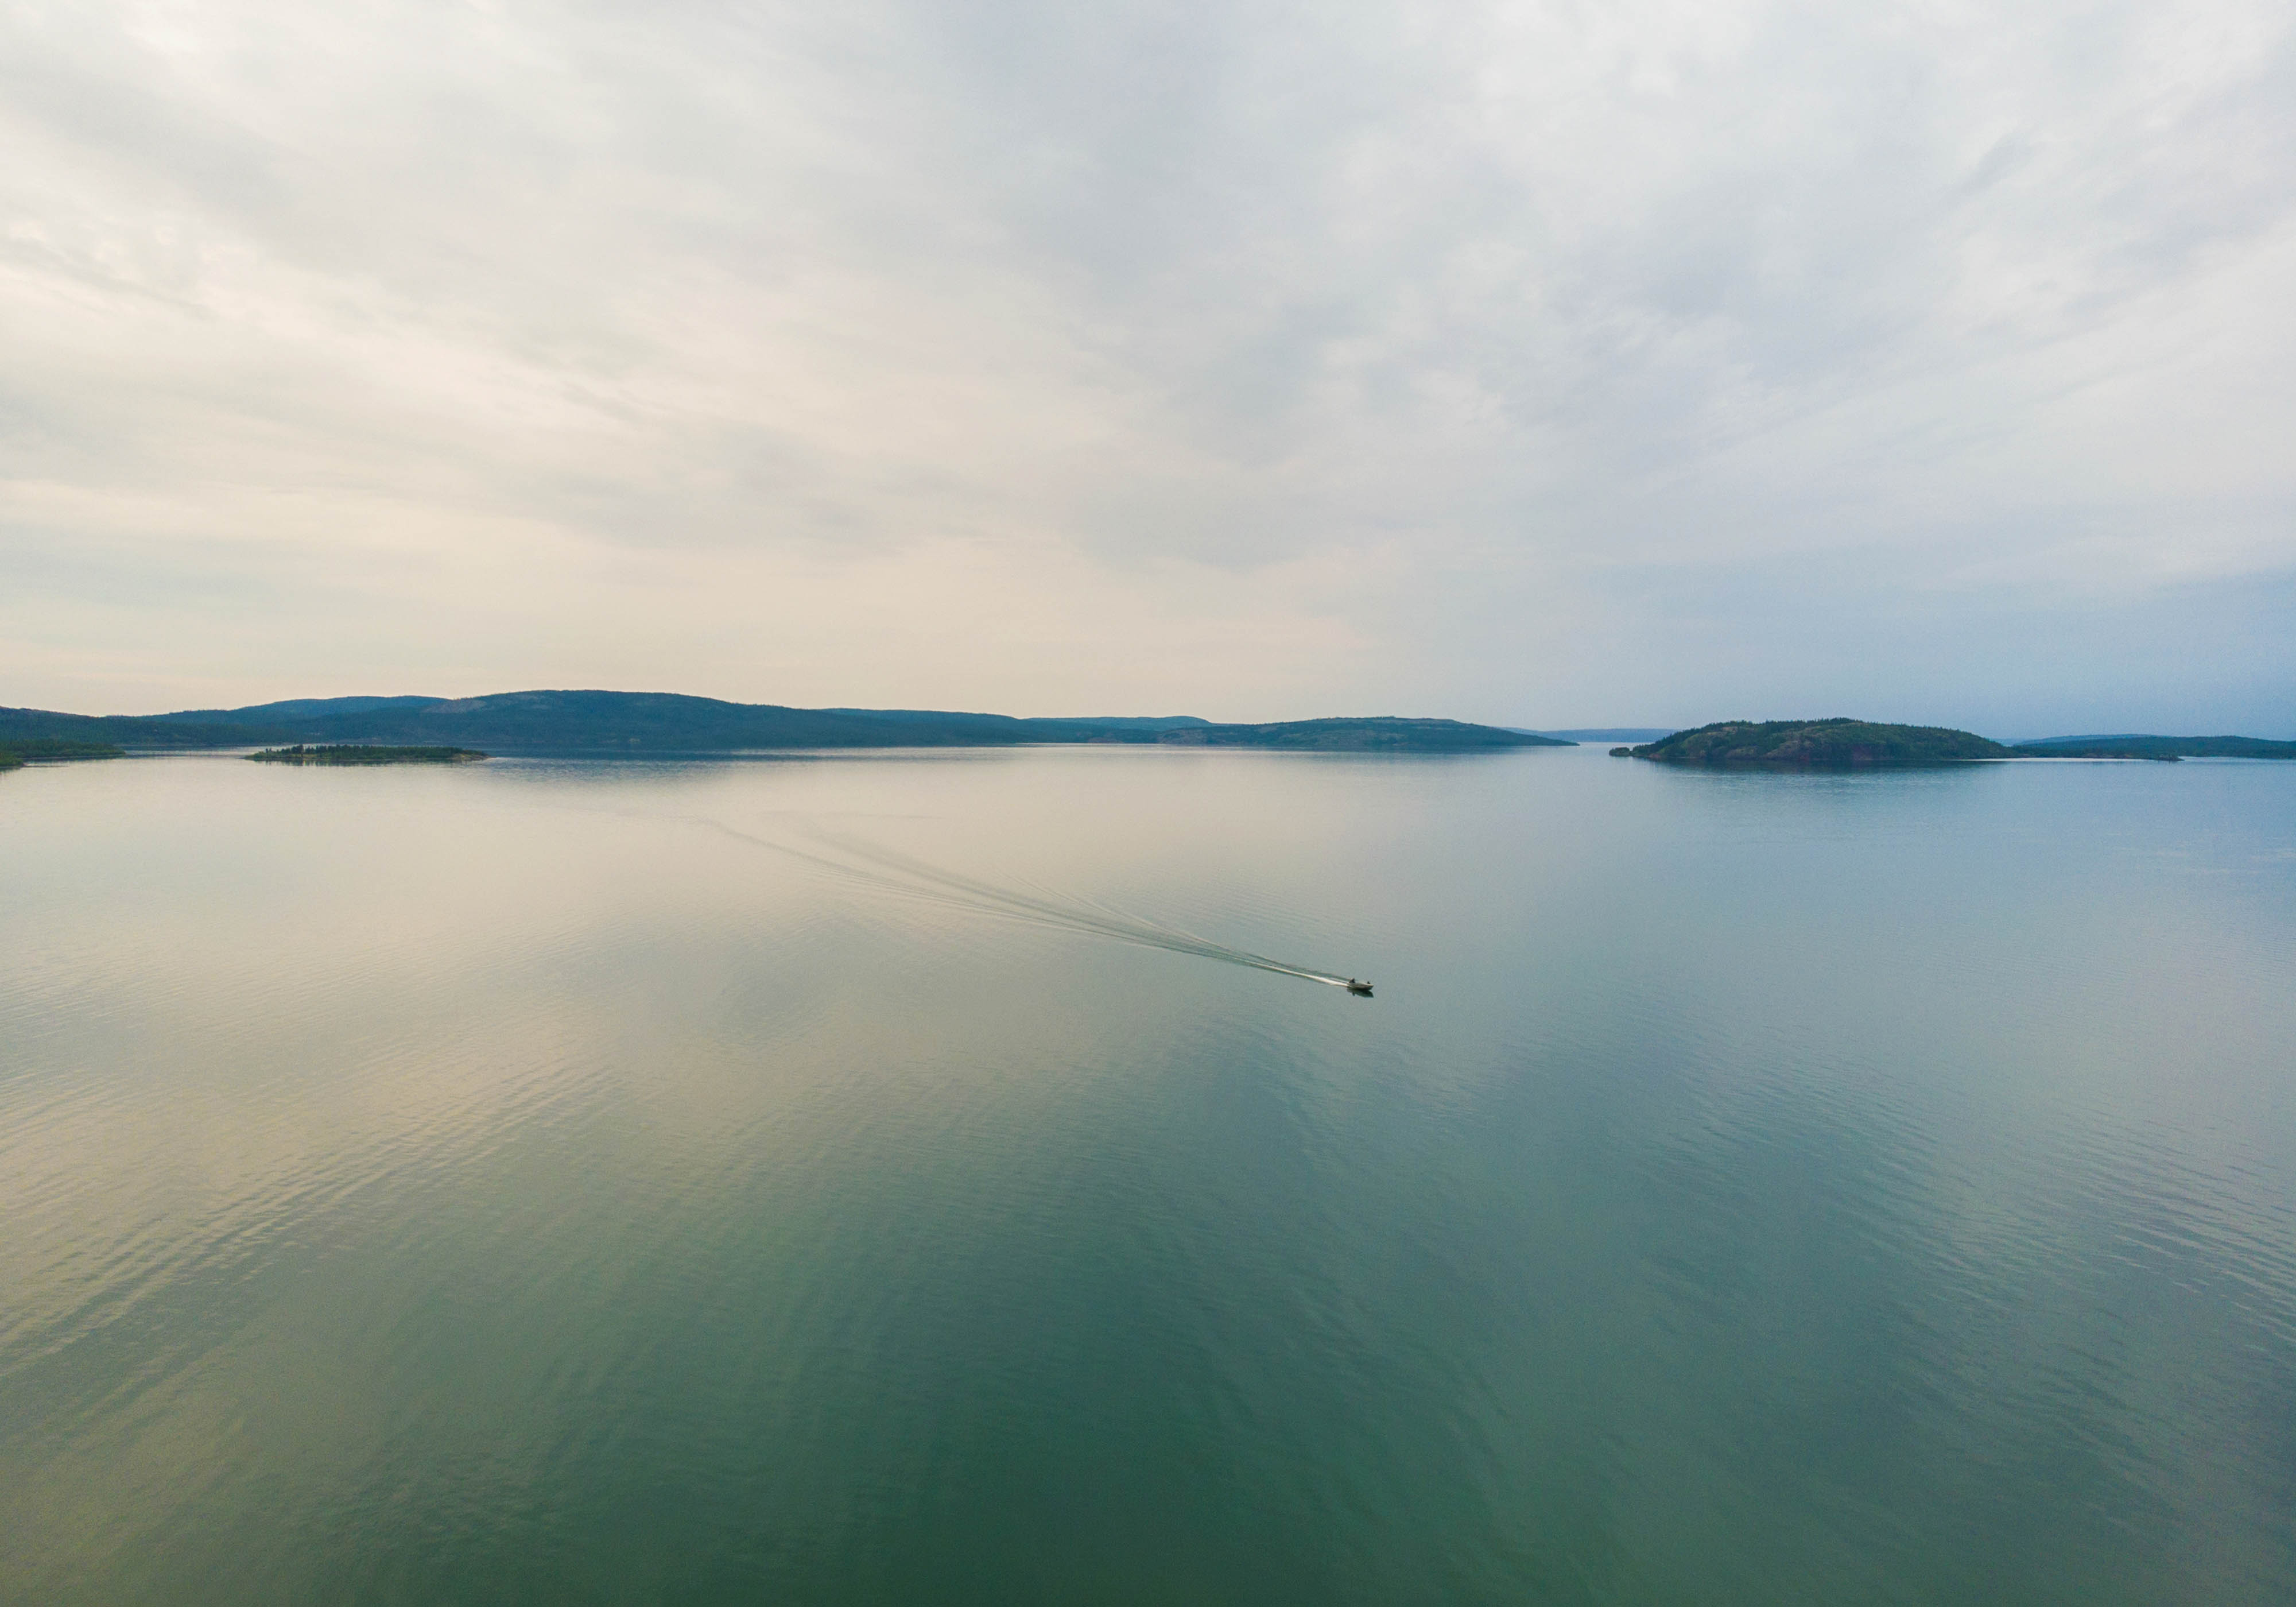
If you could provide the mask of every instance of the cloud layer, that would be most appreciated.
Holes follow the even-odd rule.
[[[2286,729],[2296,717],[2296,34],[2284,7],[2247,3],[1851,8],[1784,4],[78,4],[0,12],[0,702],[127,710],[300,694],[606,684],[770,701],[1250,717],[1398,710],[1553,724],[1849,711],[1969,723],[2004,734],[2128,725]]]

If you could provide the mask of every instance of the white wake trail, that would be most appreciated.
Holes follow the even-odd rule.
[[[975,914],[1183,954],[1292,977],[1345,989],[1351,979],[1241,949],[1095,901],[1064,898],[1044,890],[1029,892],[986,881],[854,838],[816,831],[813,837],[841,859],[747,832],[710,816],[677,817],[800,861],[842,880],[890,896]]]

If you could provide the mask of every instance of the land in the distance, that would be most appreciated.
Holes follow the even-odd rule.
[[[124,750],[111,742],[29,736],[12,736],[0,740],[0,771],[19,768],[28,763],[122,758]]]
[[[1659,742],[1611,750],[1613,755],[1686,765],[1794,767],[1816,768],[1940,765],[2044,758],[2076,758],[2171,760],[2185,757],[2296,758],[2296,743],[2239,737],[2123,736],[2060,738],[2009,746],[1957,729],[1877,723],[1840,717],[1811,721],[1726,721],[1674,734]]]
[[[348,758],[282,762],[355,764],[438,761],[379,757],[392,750],[586,755],[689,754],[778,750],[959,747],[1099,743],[1324,751],[1441,753],[1571,745],[1572,740],[1652,739],[1611,751],[1675,764],[1831,767],[1960,763],[2025,758],[2166,758],[2210,757],[2296,759],[2296,743],[2243,737],[2078,736],[2005,745],[1962,730],[1851,720],[1728,721],[1668,734],[1653,727],[1541,733],[1439,719],[1382,717],[1256,723],[1217,723],[1189,716],[1038,718],[922,709],[802,709],[670,694],[587,691],[529,691],[465,699],[363,697],[301,700],[157,715],[95,717],[26,709],[0,709],[0,770],[30,760],[118,756],[121,750],[356,749]]]
[[[298,700],[227,709],[199,709],[148,717],[92,717],[30,709],[0,709],[0,746],[17,737],[102,742],[136,749],[200,749],[357,744],[575,754],[695,753],[768,750],[950,747],[1111,743],[1355,751],[1456,752],[1569,745],[1544,736],[1458,721],[1386,717],[1224,725],[1190,717],[1039,718],[934,710],[808,709],[670,694],[587,691],[531,691],[455,700],[414,697]]]
[[[1574,743],[1648,743],[1662,740],[1673,733],[1674,727],[1592,727],[1532,731],[1531,734],[1541,735]]]
[[[1948,764],[2013,758],[2007,747],[1971,733],[1948,728],[1881,724],[1839,717],[1810,721],[1726,721],[1674,734],[1660,742],[1611,750],[1614,754],[1686,765],[1748,765],[1836,767]]]
[[[2296,759],[2296,742],[2230,735],[2185,737],[2138,734],[2059,737],[2013,744],[2013,751],[2021,757],[2166,759],[2187,758],[2224,758]]]
[[[451,746],[392,746],[368,744],[298,745],[260,750],[246,757],[258,762],[323,766],[371,766],[414,763],[446,764],[473,762],[490,757],[482,751]]]

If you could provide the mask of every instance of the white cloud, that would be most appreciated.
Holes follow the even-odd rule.
[[[2296,352],[2296,37],[2284,8],[2223,0],[2120,5],[971,5],[107,4],[83,1],[0,17],[0,701],[125,709],[293,693],[615,683],[792,701],[1171,709],[1236,716],[1390,708],[1534,720],[1700,717],[1711,699],[2041,720],[2081,686],[2137,709],[2158,669],[2128,655],[2128,619],[2185,647],[2197,709],[2266,720],[2296,686],[2268,625],[2296,568],[2287,370]],[[2006,627],[1940,667],[1926,599]],[[2211,615],[2263,608],[2255,630],[2209,630]]]

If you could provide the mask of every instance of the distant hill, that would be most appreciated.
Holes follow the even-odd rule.
[[[323,718],[336,715],[368,712],[380,709],[398,709],[410,711],[449,700],[422,696],[351,696],[328,699],[290,700],[230,709],[206,709],[180,711],[151,717],[171,721],[211,724],[257,725],[288,719]]]
[[[1670,734],[1674,727],[1607,727],[1529,731],[1529,734],[1536,734],[1576,744],[1591,742],[1645,743],[1656,742]]]
[[[1674,734],[1659,742],[1612,751],[1622,755],[1685,765],[1736,765],[1814,767],[1848,767],[1946,764],[2012,758],[2012,750],[1980,735],[1948,728],[1879,724],[1841,717],[1813,721],[1722,722]]]
[[[462,699],[404,695],[286,700],[234,709],[191,709],[151,716],[94,717],[28,709],[0,709],[0,751],[60,758],[66,743],[86,751],[357,744],[574,754],[721,752],[750,750],[1007,746],[1030,744],[1119,743],[1341,751],[1460,752],[1601,742],[1639,742],[1611,750],[1669,763],[1830,767],[1907,765],[2044,757],[2296,758],[2296,743],[2235,736],[2085,735],[2050,738],[2004,746],[1964,731],[1847,720],[1725,722],[1671,734],[1654,728],[1587,728],[1543,733],[1438,719],[1385,717],[1261,723],[1213,723],[1193,716],[1035,717],[930,709],[802,709],[663,693],[540,689]]]
[[[1194,716],[1171,716],[1168,717],[1054,717],[1036,723],[1054,726],[1085,726],[1114,730],[1157,731],[1186,726],[1204,726],[1213,723]],[[820,710],[824,713],[865,717],[876,719],[919,722],[937,722],[953,719],[1001,721],[1015,717],[988,715],[954,715],[942,711],[919,710],[880,710],[842,708]]]
[[[94,717],[28,709],[0,708],[0,747],[16,748],[24,742],[42,740],[74,741],[144,749],[200,749],[242,746],[296,740],[297,734],[282,726],[182,721],[165,717]]]
[[[1522,732],[1441,719],[1379,717],[1360,718],[1336,718],[1253,725],[1209,725],[1167,729],[1155,734],[1160,745],[1213,746],[1348,750],[1462,751],[1572,744]]]
[[[453,700],[414,697],[291,700],[236,709],[192,710],[152,717],[92,717],[30,709],[0,709],[0,746],[32,738],[108,742],[131,748],[190,749],[352,743],[554,753],[694,753],[756,750],[996,746],[1043,743],[1154,743],[1345,750],[1453,751],[1552,745],[1548,739],[1447,720],[1383,717],[1220,726],[1189,717],[1029,718],[958,711],[824,709],[742,704],[671,693],[538,690]]]
[[[2174,758],[2208,757],[2284,759],[2296,759],[2296,742],[2280,742],[2240,736],[2179,737],[2137,734],[2054,737],[2014,744],[2012,751],[2023,757]]]

